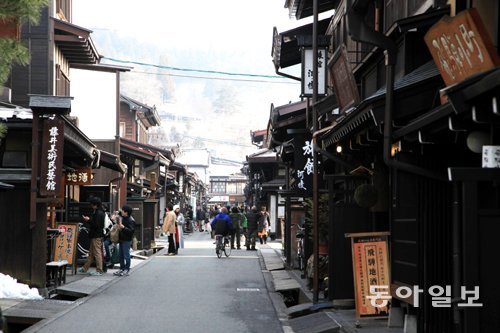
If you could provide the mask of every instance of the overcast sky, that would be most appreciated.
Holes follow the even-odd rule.
[[[269,75],[276,75],[271,55],[273,26],[277,26],[279,33],[310,22],[310,19],[298,21],[288,16],[288,9],[284,8],[285,0],[218,0],[214,1],[200,0],[179,1],[175,0],[73,0],[73,23],[92,30],[94,36],[105,31],[111,31],[122,36],[131,37],[131,41],[138,40],[148,43],[153,43],[173,54],[186,54],[187,50],[192,56],[182,58],[170,57],[169,66],[217,71]],[[276,106],[300,100],[300,82],[284,79],[262,79],[262,80],[287,82],[289,84],[251,83],[246,84],[227,81],[238,93],[239,107],[244,116],[237,119],[223,119],[226,124],[237,124],[237,131],[247,133],[251,130],[266,129],[271,102]],[[169,111],[192,115],[201,113],[214,102],[207,99],[206,92],[209,85],[220,84],[203,80],[188,80],[172,77],[175,94],[173,103],[168,105]],[[196,59],[198,57],[210,57],[210,63],[203,64],[204,68],[199,68],[201,59]],[[170,72],[174,74],[205,75],[198,73]],[[299,75],[298,68],[287,70],[295,75]],[[129,59],[141,62],[145,59]],[[250,144],[250,138],[248,134],[248,141],[244,144]]]

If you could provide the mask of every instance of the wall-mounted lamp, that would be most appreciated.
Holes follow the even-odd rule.
[[[391,157],[393,157],[398,153],[401,151],[401,141],[399,141],[397,142],[392,144],[391,147]]]
[[[337,153],[340,153],[338,154],[342,153],[342,146],[341,145],[337,145],[336,149]]]

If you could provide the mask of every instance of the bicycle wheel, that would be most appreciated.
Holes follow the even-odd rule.
[[[218,258],[221,258],[222,256],[223,246],[222,241],[222,237],[216,236],[216,253]]]
[[[224,242],[224,252],[226,257],[229,257],[231,253],[231,247],[230,243],[228,239],[225,239]]]

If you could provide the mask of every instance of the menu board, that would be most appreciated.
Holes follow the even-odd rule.
[[[56,237],[54,244],[54,252],[53,261],[59,261],[66,260],[69,265],[73,265],[75,256],[77,242],[78,236],[78,223],[58,223],[57,227],[62,233]]]

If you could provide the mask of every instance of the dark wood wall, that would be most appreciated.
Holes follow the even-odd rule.
[[[53,91],[52,87],[54,66],[52,44],[49,39],[50,31],[54,27],[50,24],[49,12],[48,8],[44,8],[42,11],[39,25],[34,26],[26,24],[22,25],[21,36],[23,44],[28,47],[31,58],[30,62],[28,66],[24,66],[14,65],[11,73],[10,86],[12,90],[12,103],[21,106],[28,107],[29,103],[29,98],[28,94],[41,94],[52,95]]]
[[[109,181],[116,178],[120,176],[119,172],[103,167],[93,170],[94,174],[94,178],[93,183],[95,185],[108,185]],[[95,145],[96,144],[97,148],[113,154],[117,154],[116,151],[116,145],[115,140],[109,141],[100,141],[94,140]]]
[[[31,281],[32,235],[29,222],[29,214],[30,210],[29,206],[30,200],[29,193],[29,183],[14,183],[15,188],[10,190],[0,190],[0,235],[2,235],[0,246],[0,272],[7,274],[21,281],[26,282]],[[47,262],[43,259],[43,263]]]

